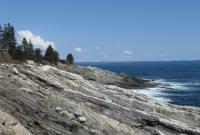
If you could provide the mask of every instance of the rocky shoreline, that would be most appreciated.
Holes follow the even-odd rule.
[[[90,66],[86,67],[78,65],[74,65],[66,66],[65,64],[61,64],[59,63],[57,67],[58,68],[62,70],[63,70],[77,74],[81,76],[85,79],[90,81],[94,81],[99,83],[109,85],[113,85],[124,88],[128,89],[137,88],[154,87],[160,84],[155,83],[154,81],[142,79],[143,78],[139,78],[128,76],[127,74],[123,73],[118,74],[107,70],[103,70],[99,68]]]
[[[119,75],[112,72],[90,67],[70,66],[59,65],[55,67],[31,64],[18,65],[8,64],[0,64],[0,135],[69,135],[153,135],[175,135],[179,134],[184,135],[200,135],[200,108],[193,107],[179,106],[161,102],[147,96],[133,92],[129,89],[149,87],[153,87],[155,84],[150,81],[127,76],[124,74]]]

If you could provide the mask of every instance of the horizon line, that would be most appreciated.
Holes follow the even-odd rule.
[[[200,59],[196,59],[192,60],[143,60],[129,61],[78,61],[74,63],[121,63],[136,62],[189,62],[196,61],[200,61]]]

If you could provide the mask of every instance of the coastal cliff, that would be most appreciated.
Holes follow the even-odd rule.
[[[154,85],[151,81],[130,77],[124,74],[118,74],[100,69],[91,67],[71,66],[62,66],[55,67],[31,64],[18,65],[14,64],[0,64],[0,134],[5,135],[76,135],[166,135],[174,135],[178,134],[187,135],[200,135],[200,108],[193,107],[179,106],[161,102],[147,96],[135,92],[130,89],[148,87],[153,87]]]

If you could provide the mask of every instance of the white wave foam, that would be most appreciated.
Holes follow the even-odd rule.
[[[154,81],[156,83],[161,84],[159,87],[172,90],[188,90],[187,84],[186,83],[172,82],[168,82],[162,79]]]
[[[146,95],[152,97],[153,97],[157,100],[165,102],[169,102],[172,101],[168,98],[165,97],[169,94],[167,94],[162,92],[164,89],[165,88],[161,88],[157,87],[158,88],[148,88],[140,90],[134,90],[134,92],[135,92]]]
[[[140,90],[134,90],[135,92],[143,94],[148,96],[153,97],[157,100],[159,100],[165,102],[171,102],[170,98],[170,94],[164,92],[164,91],[177,90],[189,90],[185,83],[172,82],[168,82],[162,79],[159,80],[155,80],[154,82],[160,84],[162,84],[157,87],[153,88],[148,88]]]
[[[173,101],[169,98],[161,97],[156,97],[156,101],[157,100],[164,102],[168,102],[168,103]]]
[[[200,86],[200,81],[195,81],[197,82],[192,82],[184,83],[185,85],[190,86]]]

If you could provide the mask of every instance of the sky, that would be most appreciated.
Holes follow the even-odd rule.
[[[66,54],[71,53],[73,54],[76,62],[95,62],[118,61],[155,61],[188,60],[200,60],[200,0],[56,0],[0,0],[0,24],[4,24],[9,22],[14,25],[18,42],[24,37],[32,41],[35,47],[39,47],[44,50],[50,43],[59,53],[61,58],[66,58]]]

